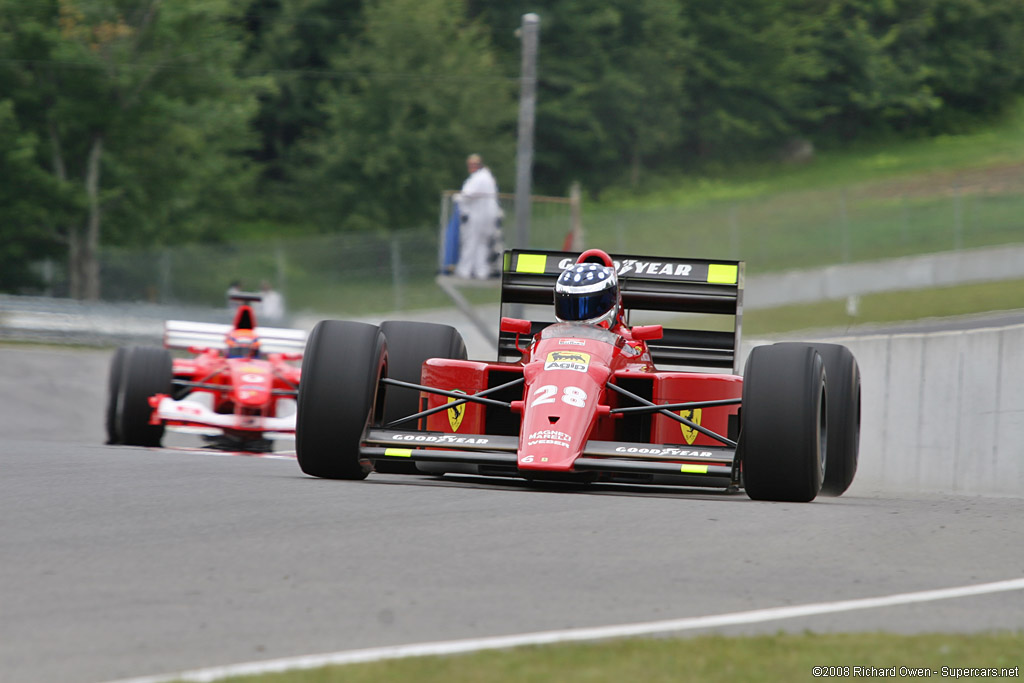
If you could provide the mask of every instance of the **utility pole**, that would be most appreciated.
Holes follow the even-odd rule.
[[[523,14],[520,31],[522,47],[521,82],[518,127],[516,184],[515,193],[516,236],[515,247],[522,249],[528,248],[531,213],[533,147],[536,93],[537,55],[540,18],[536,13]]]

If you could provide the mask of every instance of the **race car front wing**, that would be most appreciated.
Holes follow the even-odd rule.
[[[592,440],[587,442],[582,455],[574,461],[573,474],[594,475],[604,479],[635,482],[642,476],[649,483],[707,487],[734,488],[739,484],[739,473],[734,448],[705,446],[693,448],[670,444],[632,443]],[[437,471],[436,465],[451,465],[462,472],[526,477],[531,478],[539,476],[535,471],[519,471],[517,458],[518,438],[513,436],[485,435],[457,435],[439,432],[405,431],[385,429],[371,429],[360,448],[360,458],[369,463],[377,461],[399,461],[431,464],[424,472]]]

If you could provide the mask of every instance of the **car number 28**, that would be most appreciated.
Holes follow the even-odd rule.
[[[587,395],[582,389],[572,386],[568,386],[563,389],[561,401],[569,405],[577,407],[583,407],[586,405]],[[530,403],[530,407],[548,403],[552,403],[556,401],[555,397],[558,392],[558,387],[555,385],[543,385],[538,387],[534,400]]]

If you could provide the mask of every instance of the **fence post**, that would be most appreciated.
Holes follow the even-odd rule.
[[[953,187],[954,217],[954,237],[953,244],[954,250],[958,251],[962,249],[963,245],[963,200],[960,186],[957,180],[953,180]]]
[[[161,253],[159,259],[159,274],[160,302],[165,304],[170,302],[171,298],[171,285],[172,281],[171,274],[171,252],[169,248],[165,248]]]
[[[282,297],[287,301],[286,253],[284,249],[278,241],[275,250],[276,280],[276,286]]]
[[[572,237],[570,243],[572,251],[582,251],[584,247],[584,238],[581,213],[581,189],[579,181],[574,181],[570,188],[570,228]]]
[[[840,237],[841,243],[841,258],[843,263],[848,263],[850,260],[850,246],[849,223],[847,208],[847,191],[845,187],[840,191],[840,227],[841,233]]]
[[[394,310],[399,311],[404,310],[403,281],[401,273],[401,253],[399,240],[398,236],[393,234],[391,240],[391,261],[393,294]]]
[[[730,231],[730,241],[731,257],[739,261],[741,244],[738,221],[738,210],[736,204],[730,204],[728,216]]]

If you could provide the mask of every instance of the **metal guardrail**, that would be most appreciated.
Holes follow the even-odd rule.
[[[159,344],[162,340],[164,322],[169,319],[180,319],[207,322],[230,322],[232,312],[226,308],[185,307],[138,303],[81,302],[73,299],[0,295],[0,339],[102,346],[125,344]]]

